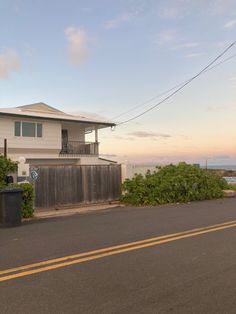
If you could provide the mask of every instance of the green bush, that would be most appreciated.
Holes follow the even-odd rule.
[[[123,185],[123,194],[120,200],[125,203],[135,205],[154,205],[170,203],[182,203],[192,201],[211,199],[219,198],[223,197],[223,189],[226,189],[228,186],[225,180],[220,177],[213,174],[196,166],[184,163],[180,163],[177,165],[170,165],[160,168],[152,174],[149,170],[144,177],[141,174],[135,175],[133,179],[126,179]]]
[[[24,218],[28,218],[33,216],[34,210],[34,189],[32,184],[28,183],[22,183],[18,186],[23,189],[22,198],[22,208],[21,206],[22,213],[22,217]]]
[[[12,186],[23,189],[22,198],[21,210],[21,214],[23,218],[28,218],[33,217],[34,211],[34,189],[32,184],[28,183],[22,183],[18,184],[15,184]]]
[[[9,186],[16,187],[23,189],[22,198],[21,212],[23,218],[28,218],[33,216],[34,210],[34,189],[31,183],[22,183],[20,184],[13,184]],[[3,188],[7,186],[5,179],[8,174],[17,170],[17,163],[1,155],[0,156],[0,188]]]
[[[2,155],[0,155],[0,187],[2,187],[6,186],[6,184],[5,179],[8,174],[17,170],[17,163],[12,161],[11,160],[7,158]]]
[[[236,185],[234,184],[229,184],[229,189],[236,191]]]

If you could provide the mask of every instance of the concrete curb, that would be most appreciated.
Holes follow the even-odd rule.
[[[82,214],[110,209],[119,207],[123,207],[123,205],[119,203],[115,204],[106,204],[89,206],[73,208],[62,209],[56,210],[57,209],[45,210],[39,210],[35,211],[33,219],[41,219],[57,217],[61,217],[68,216],[76,214]]]

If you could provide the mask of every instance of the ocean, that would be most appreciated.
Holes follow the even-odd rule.
[[[232,170],[236,171],[236,165],[208,165],[207,168],[211,169],[215,169],[228,170]],[[201,165],[201,168],[205,168],[207,166]]]
[[[125,173],[124,177],[127,178],[133,178],[133,177],[136,173],[144,175],[146,174],[147,170],[149,170],[152,172],[156,170],[156,168],[157,164],[151,164],[147,165],[143,164],[128,164],[124,165],[124,173]],[[208,165],[207,168],[210,169],[233,170],[236,171],[236,165]],[[200,165],[201,168],[205,169],[206,166],[204,165]],[[164,166],[163,164],[162,166]]]

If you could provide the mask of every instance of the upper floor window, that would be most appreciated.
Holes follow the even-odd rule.
[[[25,122],[15,121],[15,136],[32,137],[42,137],[42,125],[41,123],[29,122]]]

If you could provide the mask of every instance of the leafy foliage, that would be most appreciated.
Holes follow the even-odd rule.
[[[236,185],[234,184],[229,184],[229,189],[236,191]]]
[[[23,183],[19,184],[11,184],[10,186],[14,188],[15,187],[23,189],[22,198],[21,210],[23,219],[24,218],[28,218],[33,216],[34,210],[34,189],[32,184],[28,183]],[[5,177],[9,174],[9,173],[14,172],[17,170],[17,163],[12,161],[13,160],[8,159],[1,155],[0,156],[0,188],[2,188],[6,187]]]
[[[22,208],[21,206],[22,212],[22,217],[24,218],[28,218],[33,216],[34,210],[34,189],[32,184],[28,183],[21,183],[20,186],[23,190],[22,197]]]
[[[6,186],[5,178],[9,173],[14,172],[17,170],[17,163],[16,163],[5,157],[1,155],[0,156],[0,187],[2,187]]]
[[[32,184],[28,183],[22,183],[18,184],[14,184],[13,187],[21,188],[23,190],[22,195],[21,214],[23,218],[28,218],[33,217],[34,211],[34,189]]]
[[[226,189],[228,186],[225,180],[220,177],[198,167],[199,166],[189,165],[185,163],[180,163],[177,165],[169,165],[158,169],[152,174],[149,170],[145,176],[138,174],[135,175],[133,179],[126,179],[123,185],[123,195],[120,199],[125,203],[135,205],[154,205],[179,202],[182,203],[192,201],[211,199],[219,198],[223,197],[223,189]]]

